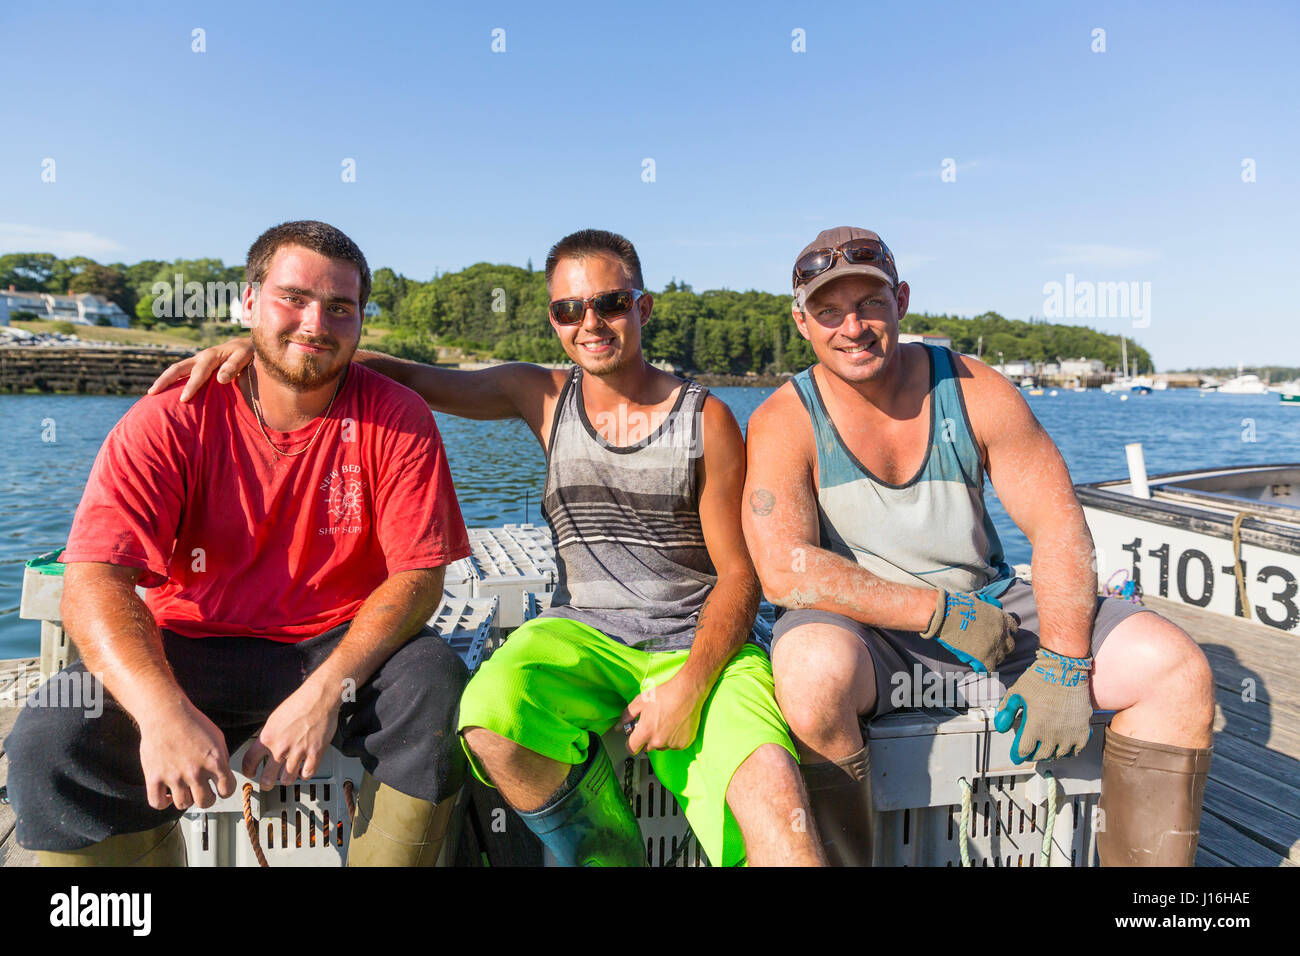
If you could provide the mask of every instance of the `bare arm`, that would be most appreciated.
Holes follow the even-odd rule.
[[[154,809],[163,809],[170,803],[183,811],[194,804],[206,808],[214,802],[211,784],[222,797],[233,794],[234,781],[222,732],[190,701],[177,682],[164,656],[161,633],[152,615],[133,588],[140,573],[137,569],[101,563],[70,563],[66,570],[61,615],[89,673],[96,675],[137,724],[141,734],[140,755],[148,802]]]
[[[99,676],[105,687],[141,726],[182,707],[189,700],[177,683],[164,656],[161,633],[152,615],[134,588],[140,574],[138,569],[102,563],[71,563],[66,568],[61,612],[69,637],[78,650],[88,671]]]
[[[744,644],[751,631],[760,598],[758,580],[745,543],[740,521],[740,507],[745,477],[744,443],[738,424],[725,404],[711,396],[703,409],[701,434],[704,455],[699,466],[699,513],[707,549],[718,578],[698,616],[694,641],[682,675],[702,688],[707,695],[724,666]]]
[[[672,679],[633,700],[623,719],[642,718],[629,741],[629,752],[636,753],[643,745],[651,749],[682,749],[694,742],[703,705],[725,665],[738,653],[750,633],[759,601],[759,586],[744,540],[740,522],[740,504],[745,474],[744,445],[740,430],[730,411],[720,400],[710,397],[703,408],[701,429],[703,458],[696,466],[699,477],[699,513],[706,546],[718,578],[699,613],[693,643],[686,662]]]
[[[440,368],[362,349],[356,353],[355,360],[415,391],[436,411],[476,420],[488,420],[518,417],[525,420],[536,434],[540,434],[544,396],[558,396],[556,372],[532,364],[512,363],[472,371]],[[557,381],[562,385],[563,372]]]
[[[245,754],[241,770],[251,778],[263,760],[267,760],[259,781],[264,789],[278,783],[287,784],[299,777],[308,778],[315,774],[321,757],[335,734],[339,710],[347,694],[354,700],[356,690],[401,646],[422,628],[437,607],[441,597],[445,568],[410,570],[393,575],[371,593],[354,618],[348,632],[322,664],[269,716],[257,740]]]
[[[936,609],[938,592],[882,580],[850,560],[820,547],[814,472],[815,448],[807,415],[792,386],[786,384],[751,415],[748,428],[748,469],[742,513],[744,533],[765,593],[773,603],[788,608],[817,608],[831,611],[874,626],[918,632],[925,631]]]
[[[984,363],[962,357],[958,360],[971,376],[961,381],[976,439],[984,451],[988,473],[1003,507],[1032,544],[1032,585],[1039,612],[1041,643],[1045,648],[1067,656],[1084,658],[1089,654],[1097,584],[1093,553],[1093,542],[1062,456],[1017,389]]]
[[[547,437],[544,430],[548,414],[563,385],[566,373],[525,363],[511,363],[473,371],[440,368],[369,350],[357,350],[353,360],[415,391],[436,411],[477,420],[522,418],[544,445]],[[160,391],[188,376],[180,400],[187,403],[215,371],[219,383],[232,382],[253,359],[254,352],[251,339],[245,336],[209,348],[169,366],[148,390],[150,394]]]

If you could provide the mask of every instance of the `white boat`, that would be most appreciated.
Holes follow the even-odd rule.
[[[1143,592],[1230,616],[1247,617],[1282,631],[1300,635],[1300,463],[1199,470],[1146,477],[1139,446],[1130,446],[1130,478],[1075,486],[1096,546],[1099,582],[1114,587],[1131,580]]]
[[[1217,388],[1218,394],[1260,395],[1268,393],[1268,386],[1253,374],[1243,374],[1243,368],[1240,364],[1237,376],[1222,383]]]
[[[1152,379],[1145,376],[1139,377],[1136,373],[1137,364],[1135,361],[1133,373],[1129,374],[1127,359],[1126,342],[1125,338],[1121,334],[1121,365],[1123,374],[1109,382],[1101,385],[1101,389],[1107,393],[1127,393],[1150,394],[1154,387],[1167,387],[1167,383],[1163,386],[1156,386]]]
[[[1220,385],[1216,391],[1220,394],[1260,395],[1268,393],[1268,388],[1256,375],[1248,374],[1236,377]]]

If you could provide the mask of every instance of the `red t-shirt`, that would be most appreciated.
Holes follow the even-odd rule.
[[[276,456],[237,387],[208,382],[189,404],[179,403],[180,386],[140,399],[111,431],[99,453],[81,500],[63,558],[64,562],[101,562],[144,569],[138,583],[148,589],[145,601],[160,626],[189,637],[254,636],[285,642],[299,642],[352,619],[374,589],[397,572],[442,566],[471,553],[440,437],[430,410],[414,392],[354,362],[315,443],[298,457]],[[267,431],[278,447],[293,452],[306,446],[322,422],[319,418],[295,432]]]

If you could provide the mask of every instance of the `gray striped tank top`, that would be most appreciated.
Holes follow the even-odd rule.
[[[904,484],[890,484],[873,475],[847,447],[831,419],[810,368],[791,379],[814,425],[818,459],[818,505],[821,546],[853,561],[880,578],[897,583],[973,592],[996,598],[1010,586],[1013,576],[983,498],[984,472],[954,372],[950,350],[925,345],[930,365],[930,435],[928,453],[918,472]]]
[[[700,447],[700,420],[708,390],[693,382],[682,385],[670,414],[641,442],[621,448],[605,441],[588,420],[582,398],[582,370],[574,367],[558,400],[547,453],[547,475],[542,507],[556,547],[558,580],[551,608],[541,616],[563,617],[587,624],[619,642],[651,652],[690,647],[698,614],[716,578],[699,519],[695,469]]]

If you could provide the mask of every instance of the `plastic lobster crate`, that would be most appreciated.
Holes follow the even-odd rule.
[[[236,769],[236,788],[232,797],[218,799],[211,808],[187,810],[181,820],[189,867],[260,866],[244,821],[243,805],[245,785],[251,783],[250,808],[262,851],[269,866],[341,866],[345,861],[351,833],[345,789],[360,787],[362,767],[359,759],[346,757],[330,746],[313,778],[287,786],[275,786],[265,792]],[[252,742],[250,739],[231,756],[231,766],[237,769]]]
[[[20,619],[39,620],[41,624],[40,677],[43,682],[80,656],[67,636],[62,625],[60,604],[62,598],[65,566],[60,560],[63,549],[59,548],[29,561],[25,564],[19,612]]]
[[[471,599],[444,596],[438,609],[428,622],[460,656],[472,674],[496,645],[499,630],[500,600],[497,596]]]
[[[363,770],[360,759],[347,757],[331,746],[312,779],[263,791],[235,769],[236,791],[230,798],[219,798],[212,807],[187,811],[181,819],[189,866],[259,866],[244,819],[243,799],[244,783],[251,783],[250,816],[256,823],[260,845],[269,866],[342,866],[352,831],[346,801],[347,790],[359,787]],[[467,600],[445,597],[429,622],[460,656],[472,674],[496,639],[497,597]],[[231,768],[238,768],[251,741],[241,746],[231,760]],[[448,839],[438,865],[446,865],[455,843]],[[456,816],[451,832],[457,832],[460,816]]]
[[[1112,715],[1108,712],[1094,713],[1092,734],[1083,752],[1069,759],[1013,764],[1009,756],[1014,733],[998,733],[992,724],[996,708],[949,709],[900,710],[871,721],[863,727],[869,739],[875,814],[873,864],[879,866],[961,866],[963,803],[968,807],[965,841],[972,866],[1048,866],[1044,840],[1051,805],[1053,815],[1050,866],[1096,866],[1095,809],[1099,801],[1104,728]]]
[[[507,525],[500,528],[469,528],[471,555],[450,565],[445,573],[444,590],[449,596],[482,598],[495,595],[502,598],[500,627],[511,628],[524,623],[519,611],[520,596],[528,592],[548,592],[554,589],[557,578],[557,566],[548,531],[530,525]]]

